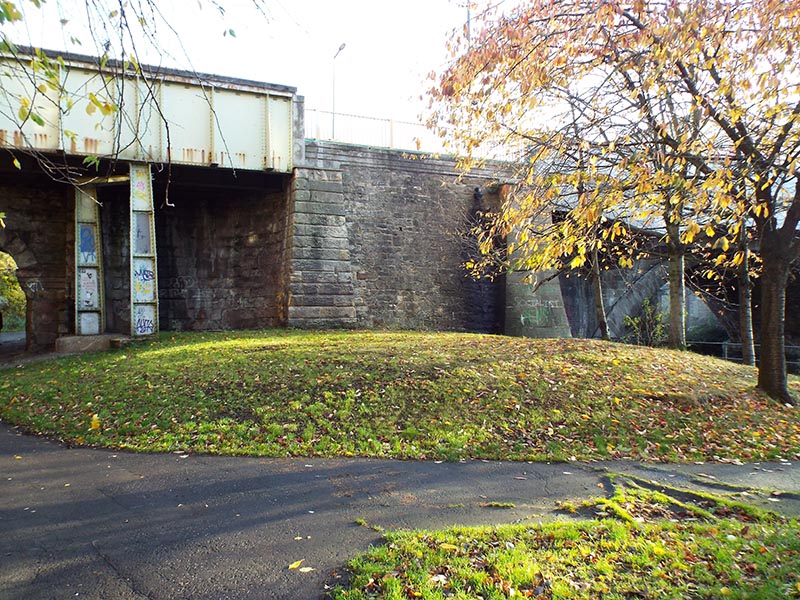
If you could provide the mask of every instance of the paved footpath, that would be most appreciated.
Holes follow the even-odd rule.
[[[556,518],[555,501],[583,499],[603,494],[606,471],[623,472],[672,485],[713,488],[721,483],[788,492],[781,495],[762,494],[753,497],[770,508],[800,514],[800,464],[647,466],[634,463],[596,463],[540,464],[474,461],[447,463],[354,459],[272,459],[171,454],[151,455],[88,449],[70,449],[45,439],[23,435],[0,423],[0,599],[226,599],[317,599],[351,557],[380,541],[380,535],[356,520],[387,529],[538,521]],[[287,569],[288,564],[301,559],[311,572]],[[514,503],[511,509],[490,508],[492,502]]]

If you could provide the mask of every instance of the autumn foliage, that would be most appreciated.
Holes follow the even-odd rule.
[[[483,157],[510,158],[516,166],[513,189],[484,239],[484,256],[492,254],[490,240],[502,234],[509,240],[508,268],[542,273],[550,269],[581,268],[596,250],[604,251],[614,242],[629,249],[614,256],[619,265],[629,267],[638,250],[630,230],[649,230],[669,243],[713,249],[715,258],[708,272],[741,264],[752,248],[762,264],[760,387],[781,401],[794,401],[786,388],[783,323],[786,285],[791,266],[800,254],[800,184],[796,172],[800,143],[800,65],[793,56],[800,42],[800,4],[777,0],[661,1],[573,0],[529,0],[502,14],[497,8],[482,13],[478,36],[457,35],[452,42],[453,62],[433,78],[431,123],[461,157],[465,171]],[[557,210],[567,215],[555,224],[550,216]]]

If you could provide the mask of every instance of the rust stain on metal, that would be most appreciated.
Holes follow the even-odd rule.
[[[84,151],[88,154],[96,154],[99,152],[100,140],[93,138],[89,138],[87,137],[83,139]]]
[[[3,146],[7,145],[7,130],[1,129],[0,130],[0,145],[4,145]]]

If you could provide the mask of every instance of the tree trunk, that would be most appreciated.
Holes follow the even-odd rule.
[[[669,324],[668,347],[675,349],[686,349],[686,314],[685,309],[686,299],[685,276],[685,263],[683,246],[680,240],[679,225],[667,218],[668,252],[669,276]]]
[[[743,364],[750,366],[755,366],[755,356],[752,311],[752,284],[749,271],[750,254],[746,229],[743,223],[739,238],[740,250],[743,254],[743,258],[738,270],[739,325],[739,334],[741,346]]]
[[[760,355],[757,386],[771,397],[783,403],[795,405],[796,401],[789,392],[787,383],[784,330],[786,287],[788,279],[790,263],[782,252],[773,248],[775,242],[769,243],[766,236],[762,236],[762,249],[763,271],[761,279],[761,299],[760,312],[761,316]]]
[[[604,305],[603,292],[599,260],[599,251],[594,247],[592,258],[592,275],[595,305],[599,329],[603,340],[610,341],[610,337],[607,319]]]

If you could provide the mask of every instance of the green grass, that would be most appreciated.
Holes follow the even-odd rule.
[[[63,358],[0,371],[0,416],[4,421],[74,444],[149,451],[175,451],[273,456],[363,456],[455,460],[471,457],[492,459],[543,460],[629,458],[657,461],[793,459],[800,458],[800,420],[795,410],[777,405],[755,391],[755,370],[699,355],[585,340],[541,340],[447,333],[278,331],[163,335],[158,339],[99,354]],[[800,391],[798,378],[790,378],[793,391]]]
[[[611,496],[583,506],[595,509],[599,518],[541,524],[537,526],[505,526],[489,528],[454,528],[439,532],[392,532],[385,535],[385,544],[351,561],[349,584],[331,591],[333,600],[349,600],[421,598],[427,600],[505,599],[511,597],[553,599],[629,599],[728,598],[774,600],[800,597],[800,525],[797,521],[710,496],[677,490],[654,491],[623,481]]]

